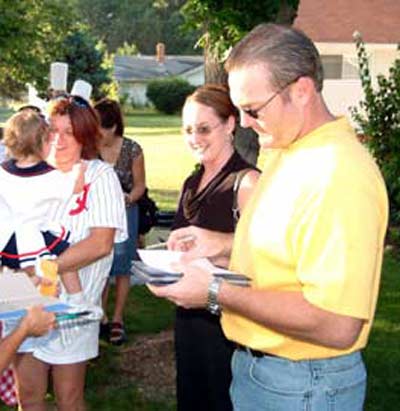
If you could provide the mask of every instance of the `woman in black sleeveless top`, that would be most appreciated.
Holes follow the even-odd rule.
[[[191,225],[222,232],[234,232],[235,220],[233,211],[234,195],[233,188],[239,172],[246,169],[239,175],[243,178],[237,195],[239,210],[250,194],[258,177],[258,173],[253,166],[243,160],[233,148],[232,135],[236,122],[236,111],[224,86],[208,84],[198,89],[186,100],[183,112],[183,133],[189,147],[201,164],[184,183],[175,220],[172,228],[175,229]],[[234,347],[232,343],[225,338],[221,329],[219,317],[210,313],[204,309],[186,309],[178,307],[176,311],[175,334],[175,343],[177,370],[177,393],[178,411],[231,411],[232,406],[229,396],[229,388],[231,380],[230,362]]]

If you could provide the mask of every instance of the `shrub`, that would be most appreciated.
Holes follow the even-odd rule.
[[[160,80],[153,80],[148,85],[146,94],[148,99],[150,100],[157,110],[166,114],[172,114],[180,111],[182,108],[186,98],[190,94],[196,89],[185,80],[177,78],[167,78]]]
[[[358,126],[360,132],[366,136],[365,141],[375,158],[385,179],[389,195],[391,215],[390,219],[392,224],[399,225],[400,221],[400,59],[396,60],[391,67],[387,76],[378,75],[376,87],[372,84],[367,53],[361,36],[357,33],[355,37],[361,82],[365,96],[359,107],[352,107],[352,115]]]
[[[119,102],[123,112],[126,113],[128,110],[128,105],[130,97],[129,93],[125,92],[123,92],[123,93],[119,95]]]

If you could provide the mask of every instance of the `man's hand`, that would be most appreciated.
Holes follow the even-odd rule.
[[[205,229],[194,226],[189,226],[184,228],[173,230],[168,239],[167,246],[169,250],[183,251],[185,252],[182,257],[182,263],[186,263],[194,259],[204,257],[210,258],[216,265],[227,267],[229,262],[233,239],[233,233],[223,233]]]
[[[207,303],[208,287],[212,279],[212,274],[204,270],[194,266],[177,264],[173,268],[184,273],[183,277],[177,282],[171,285],[163,286],[156,286],[148,285],[148,287],[153,294],[159,297],[164,297],[178,305],[187,308],[198,308],[205,307]]]
[[[56,326],[56,318],[54,313],[45,312],[42,306],[35,306],[29,308],[26,316],[22,320],[20,326],[26,336],[40,336],[45,334]]]

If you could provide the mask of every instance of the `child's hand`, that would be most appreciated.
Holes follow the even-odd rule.
[[[36,273],[39,274],[40,281],[39,286],[39,290],[42,295],[47,296],[58,296],[59,292],[58,283],[58,265],[56,261],[42,259],[38,259],[36,263]]]
[[[30,277],[31,280],[36,287],[43,286],[47,287],[53,285],[53,281],[49,279],[35,275],[34,275]]]

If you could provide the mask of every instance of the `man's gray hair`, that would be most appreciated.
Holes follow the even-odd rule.
[[[271,74],[269,79],[274,87],[279,91],[299,78],[304,76],[312,79],[318,92],[321,92],[323,83],[323,70],[321,60],[317,49],[312,41],[302,32],[293,28],[281,25],[268,23],[258,25],[241,40],[232,50],[225,64],[225,68],[228,73],[233,70],[258,64],[266,64]]]

